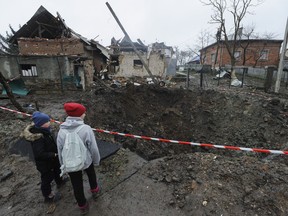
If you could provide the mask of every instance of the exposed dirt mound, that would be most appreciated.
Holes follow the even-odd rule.
[[[275,149],[283,149],[286,144],[286,134],[288,125],[288,121],[286,117],[288,106],[287,100],[258,93],[236,92],[208,90],[205,91],[199,90],[167,89],[149,85],[145,86],[130,86],[120,91],[110,92],[109,90],[100,92],[97,91],[93,92],[84,100],[89,108],[89,119],[90,124],[103,129],[114,131],[146,136],[186,141],[210,143],[215,144],[254,148]],[[130,138],[115,137],[115,139],[131,149],[136,151],[147,159],[152,159],[181,152],[195,151],[195,147],[180,146],[176,144],[158,143],[142,140],[134,140]],[[236,154],[230,152],[217,150],[217,153],[224,154]],[[196,151],[203,151],[202,147]]]
[[[288,171],[287,167],[280,166],[275,163],[261,163],[255,158],[250,157],[232,158],[210,154],[196,153],[194,154],[181,154],[173,157],[169,157],[162,160],[155,166],[150,166],[149,176],[154,180],[163,182],[168,185],[169,190],[173,191],[174,197],[170,202],[171,206],[181,208],[185,215],[279,215],[283,215],[287,214],[287,191],[281,191],[287,187],[287,179]]]
[[[120,180],[121,173],[132,168],[127,165],[132,161],[129,155],[121,151],[114,156],[105,160],[98,170],[101,181],[111,181],[103,184],[103,196],[98,202],[106,208],[98,207],[102,212],[94,211],[100,215],[117,215],[114,210],[109,211],[111,199],[117,207],[118,200],[129,202],[125,187],[136,188],[132,180],[132,176],[140,175],[134,179],[143,179],[147,188],[157,189],[154,184],[161,186],[161,191],[169,192],[169,200],[161,197],[161,193],[152,198],[149,191],[134,191],[132,199],[136,202],[135,207],[126,206],[127,210],[119,208],[119,212],[124,212],[129,215],[164,215],[168,212],[177,212],[182,215],[287,215],[288,203],[288,163],[286,155],[269,155],[260,153],[207,148],[202,148],[194,146],[151,141],[101,133],[97,133],[97,138],[122,143],[124,148],[128,148],[149,161],[144,165],[139,165],[136,171]],[[68,97],[64,95],[45,96],[35,95],[19,99],[20,103],[32,103],[37,99],[41,111],[46,112],[59,121],[64,120],[65,115],[62,107],[64,102],[69,101],[81,102],[88,107],[86,122],[95,128],[137,135],[201,143],[281,150],[287,148],[287,129],[288,99],[280,95],[270,94],[254,91],[248,88],[224,90],[220,88],[212,90],[203,90],[197,89],[191,90],[162,88],[151,85],[134,86],[130,85],[115,90],[99,88],[93,90],[88,93],[76,93]],[[17,156],[7,154],[9,148],[17,139],[24,126],[30,122],[29,118],[23,117],[0,110],[1,125],[0,130],[0,145],[1,167],[12,170],[14,174],[9,179],[1,181],[0,200],[4,215],[43,215],[43,205],[39,188],[35,183],[39,177],[31,162]],[[62,201],[68,208],[57,208],[54,215],[72,214],[71,206],[74,199],[70,196]],[[161,213],[148,207],[151,200],[145,204],[143,197],[149,197],[157,202],[166,210]],[[147,206],[144,212],[137,212],[137,205]],[[2,100],[1,105],[13,108],[9,102]],[[123,185],[120,192],[115,191],[119,185]],[[107,189],[108,185],[113,185],[113,189]],[[73,194],[70,187],[68,193]],[[143,184],[142,180],[136,186]]]

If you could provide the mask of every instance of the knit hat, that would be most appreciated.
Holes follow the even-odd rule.
[[[70,102],[72,103],[66,103],[64,104],[64,108],[68,116],[76,117],[80,117],[82,114],[86,112],[86,108],[81,104],[77,103]]]
[[[36,127],[40,128],[42,125],[50,121],[50,117],[47,114],[37,111],[33,113],[32,118],[33,121]]]

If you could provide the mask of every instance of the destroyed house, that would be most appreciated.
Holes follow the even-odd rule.
[[[113,38],[112,38],[109,52],[110,56],[110,62],[112,62],[110,67],[110,71],[117,77],[131,77],[135,76],[144,77],[148,77],[148,73],[145,68],[141,60],[136,53],[128,38],[124,37],[121,41],[117,41]],[[171,71],[176,72],[176,61],[173,61],[172,57],[173,53],[173,48],[165,45],[164,43],[154,43],[150,45],[146,46],[139,38],[137,42],[133,42],[134,47],[136,48],[141,57],[145,62],[152,74],[157,77],[165,77]]]
[[[24,82],[27,89],[31,89],[37,91],[50,91],[88,89],[92,86],[94,74],[106,66],[108,55],[107,49],[94,40],[88,40],[68,27],[59,14],[55,17],[42,6],[41,6],[28,22],[17,31],[10,40],[10,43],[17,45],[19,54],[15,55],[0,56],[0,69],[7,79],[12,79],[19,76]]]

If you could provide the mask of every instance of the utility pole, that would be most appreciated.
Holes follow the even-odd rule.
[[[138,57],[141,61],[146,70],[152,79],[155,84],[158,84],[158,82],[152,74],[148,66],[141,56],[139,52],[136,48],[128,34],[125,30],[118,18],[111,7],[107,1],[106,4],[108,8],[112,14],[118,24],[125,35],[128,39],[130,44],[137,55]]]
[[[275,92],[278,93],[280,88],[281,79],[283,70],[283,66],[285,54],[287,46],[288,29],[288,18],[287,16],[286,27],[284,37],[284,41],[283,41],[281,54],[278,68],[277,77],[275,87]]]

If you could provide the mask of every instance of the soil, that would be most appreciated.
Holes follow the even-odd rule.
[[[96,170],[101,187],[101,191],[96,202],[92,201],[86,176],[84,184],[85,192],[90,204],[90,215],[181,215],[206,215],[210,216],[219,215],[288,215],[288,164],[287,155],[270,154],[186,145],[133,138],[97,132],[95,136],[99,139],[122,144],[122,148],[116,154],[103,160]],[[288,148],[287,138],[288,118],[288,94],[284,88],[277,94],[271,92],[265,93],[262,88],[264,81],[246,77],[243,87],[229,87],[229,79],[221,80],[220,84],[209,75],[205,75],[204,86],[199,87],[199,73],[191,76],[190,87],[185,89],[185,79],[170,80],[165,87],[145,84],[138,86],[129,83],[118,88],[107,87],[111,81],[106,81],[105,85],[97,83],[90,92],[69,92],[57,95],[38,95],[33,93],[17,99],[20,104],[26,107],[30,104],[34,105],[36,100],[40,110],[49,114],[53,118],[60,121],[65,119],[63,104],[68,101],[82,102],[88,109],[85,122],[94,128],[136,135],[197,143],[207,143],[219,145],[266,149],[283,151]],[[32,161],[27,157],[11,153],[11,149],[19,138],[19,134],[31,120],[27,117],[0,109],[0,154],[1,160],[0,215],[45,215],[49,208],[57,207],[51,215],[79,215],[70,181],[61,190],[62,198],[54,207],[44,204],[40,189],[40,177]],[[0,105],[13,109],[14,108],[8,99],[1,99]],[[58,126],[55,122],[54,128],[56,133]],[[138,83],[145,83],[139,77]]]

